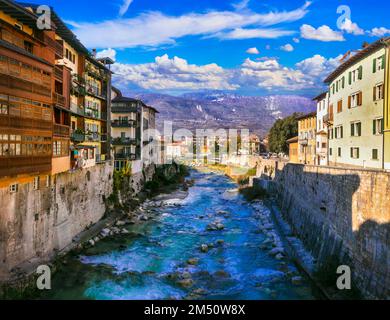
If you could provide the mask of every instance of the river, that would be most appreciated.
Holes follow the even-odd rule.
[[[309,280],[304,277],[287,257],[275,256],[271,255],[266,233],[263,228],[259,228],[259,214],[268,215],[268,210],[260,201],[254,205],[246,202],[236,190],[237,185],[225,176],[214,172],[192,171],[191,178],[195,180],[194,186],[190,188],[186,199],[176,199],[174,194],[165,199],[162,206],[151,203],[152,219],[124,227],[130,234],[112,236],[100,241],[93,247],[84,250],[80,255],[67,257],[66,262],[55,274],[52,281],[52,290],[43,296],[47,299],[139,299],[143,300],[156,299],[240,299],[247,300],[292,299],[315,299],[314,290]]]

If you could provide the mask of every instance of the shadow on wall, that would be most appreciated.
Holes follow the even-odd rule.
[[[382,172],[311,166],[307,166],[292,164],[276,163],[272,177],[276,183],[280,204],[283,214],[292,226],[295,233],[300,237],[316,259],[325,281],[336,289],[337,267],[341,265],[347,265],[351,268],[353,283],[363,297],[384,299],[390,297],[390,198],[387,194],[390,187],[390,174]]]

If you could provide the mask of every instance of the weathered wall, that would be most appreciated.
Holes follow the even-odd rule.
[[[55,253],[62,250],[72,243],[72,239],[78,234],[102,218],[106,210],[104,201],[112,192],[113,187],[112,176],[113,166],[109,163],[104,163],[91,168],[71,173],[57,174],[50,187],[43,186],[38,190],[33,190],[32,184],[21,184],[17,193],[11,194],[7,188],[0,188],[0,280],[9,279],[10,271],[17,266],[28,269],[30,265],[51,259]]]
[[[332,259],[336,259],[337,263],[349,265],[352,271],[354,283],[364,296],[368,298],[390,298],[390,173],[379,171],[335,168],[331,167],[305,166],[267,160],[260,163],[258,170],[259,176],[271,176],[275,182],[282,212],[321,266],[329,264]]]

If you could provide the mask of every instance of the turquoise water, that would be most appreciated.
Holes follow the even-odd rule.
[[[311,285],[288,259],[278,260],[269,255],[266,249],[261,249],[265,236],[258,230],[259,222],[254,208],[243,199],[235,190],[237,186],[225,176],[214,173],[204,173],[195,171],[190,174],[196,183],[189,191],[188,197],[181,201],[177,200],[177,205],[158,208],[154,220],[126,227],[130,234],[112,237],[98,242],[95,247],[85,250],[80,256],[67,258],[67,263],[53,276],[52,289],[45,297],[51,299],[143,299],[242,299],[246,300],[269,299],[315,299]],[[215,221],[221,222],[225,228],[220,231],[208,231],[206,226]],[[291,278],[298,275],[303,277],[302,283],[292,285]],[[201,244],[206,244],[210,247],[207,253],[200,252]],[[268,210],[262,205],[260,210]],[[222,216],[220,210],[227,211]]]

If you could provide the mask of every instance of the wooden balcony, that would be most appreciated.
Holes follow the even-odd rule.
[[[126,120],[128,121],[122,120],[114,120],[111,122],[111,126],[114,128],[131,128],[136,126],[136,120]]]
[[[53,103],[61,107],[66,107],[66,100],[64,96],[60,94],[54,92],[53,95]]]
[[[52,132],[52,123],[51,121],[47,121],[40,119],[24,118],[15,116],[5,115],[0,115],[0,127],[4,128],[23,129],[41,130],[48,131]]]
[[[58,59],[62,59],[64,55],[63,49],[63,45],[57,41],[51,38],[46,35],[44,35],[44,41],[48,47],[50,47],[55,53]]]
[[[53,135],[60,137],[70,138],[70,127],[65,125],[55,124],[54,123],[53,130]]]
[[[55,66],[54,71],[55,78],[60,81],[63,81],[63,67],[61,66]]]
[[[5,158],[1,157],[0,164],[0,177],[13,176],[21,174],[42,174],[47,173],[51,171],[51,157],[37,157],[17,156],[12,157],[7,157]]]

